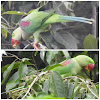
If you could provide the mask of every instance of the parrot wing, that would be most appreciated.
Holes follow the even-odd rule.
[[[74,58],[72,58],[72,59],[64,61],[60,63],[62,66],[56,67],[53,69],[52,70],[52,71],[56,71],[60,73],[62,75],[66,74],[64,75],[68,76],[75,75],[79,73],[81,70],[82,69]]]

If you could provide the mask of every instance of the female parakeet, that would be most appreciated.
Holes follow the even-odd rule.
[[[60,63],[62,66],[60,66],[56,67],[50,70],[55,71],[56,71],[60,73],[61,75],[68,76],[76,75],[82,72],[82,69],[86,69],[87,71],[91,71],[94,67],[94,63],[93,59],[85,55],[79,55],[75,57],[68,60],[66,60]]]
[[[60,15],[56,14],[54,14],[55,9],[49,13],[41,11],[40,12],[38,7],[37,9],[36,9],[28,15],[22,19],[21,20],[19,24],[19,27],[13,31],[12,36],[12,41],[11,39],[12,45],[15,49],[17,45],[18,46],[21,42],[21,41],[26,40],[31,36],[33,35],[34,37],[34,45],[36,48],[36,45],[38,41],[39,33],[44,32],[47,27],[51,24],[61,22],[72,22],[77,21],[86,23],[91,24],[92,24],[93,19],[89,19],[81,17],[65,16]],[[38,49],[37,47],[36,49]]]

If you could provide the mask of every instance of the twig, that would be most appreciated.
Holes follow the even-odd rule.
[[[24,89],[19,89],[12,92],[12,93],[19,92],[17,91],[28,89],[26,88],[22,88]]]
[[[8,26],[8,24],[4,22],[2,22],[0,23]]]
[[[10,45],[11,47],[11,44],[0,44],[5,46],[8,45],[6,46]]]
[[[34,42],[31,43],[27,40],[27,41],[29,44],[24,47],[23,49],[25,49],[31,45],[33,47],[33,45],[32,45]]]
[[[3,92],[0,94],[9,93],[13,91],[17,91],[22,90],[22,89],[24,86],[17,88],[4,92]]]
[[[87,82],[80,78],[76,76],[71,76],[64,78],[64,80],[70,78],[77,78],[83,82],[84,82],[87,87],[92,94],[97,98],[99,99],[99,97],[94,93],[92,91],[87,83]]]
[[[1,16],[2,19],[6,22],[8,26],[10,26],[6,19]]]
[[[92,9],[93,7],[92,11],[94,22],[93,20],[92,29],[92,36],[93,34],[96,39],[96,8],[93,4]]]
[[[38,72],[39,72],[38,69],[36,62],[33,56],[34,55],[32,51],[32,59],[35,64],[35,67]]]
[[[26,92],[22,92],[16,99],[20,99],[18,98],[20,97]]]
[[[29,87],[29,88],[26,93],[22,98],[23,100],[27,95],[27,93],[28,95],[30,90],[34,84],[39,78],[41,76],[44,74],[46,74],[48,71],[45,72],[42,72],[38,75],[37,76],[33,81]]]
[[[11,55],[19,60],[23,60],[19,58],[17,58],[19,57],[15,55],[7,52],[7,54]]]

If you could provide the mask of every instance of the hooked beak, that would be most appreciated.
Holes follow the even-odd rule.
[[[11,46],[13,47],[14,48],[18,45],[15,44]]]
[[[12,38],[11,43],[13,48],[17,48],[15,47],[21,43],[19,41]]]
[[[94,64],[89,64],[83,68],[85,69],[89,72],[94,68]]]

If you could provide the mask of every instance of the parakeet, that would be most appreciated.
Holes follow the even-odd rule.
[[[68,60],[66,60],[60,63],[62,66],[60,66],[56,67],[50,70],[55,71],[56,71],[60,73],[61,75],[66,76],[71,76],[76,75],[82,72],[82,69],[86,69],[87,71],[91,71],[94,67],[94,60],[91,58],[85,55],[79,55],[75,57]]]
[[[19,27],[13,31],[12,35],[12,39],[11,42],[13,47],[16,48],[16,46],[17,46],[22,42],[20,41],[26,40],[31,36],[33,35],[34,37],[34,46],[36,46],[36,45],[39,40],[38,37],[39,39],[39,33],[44,32],[47,27],[51,24],[61,22],[72,22],[77,21],[86,23],[91,24],[92,24],[93,19],[90,19],[81,17],[65,16],[59,15],[54,13],[55,10],[55,8],[53,12],[52,10],[51,13],[48,13],[43,11],[39,11],[39,8],[37,8],[28,15],[22,19],[21,20],[19,24]],[[38,49],[37,47],[36,49]]]

